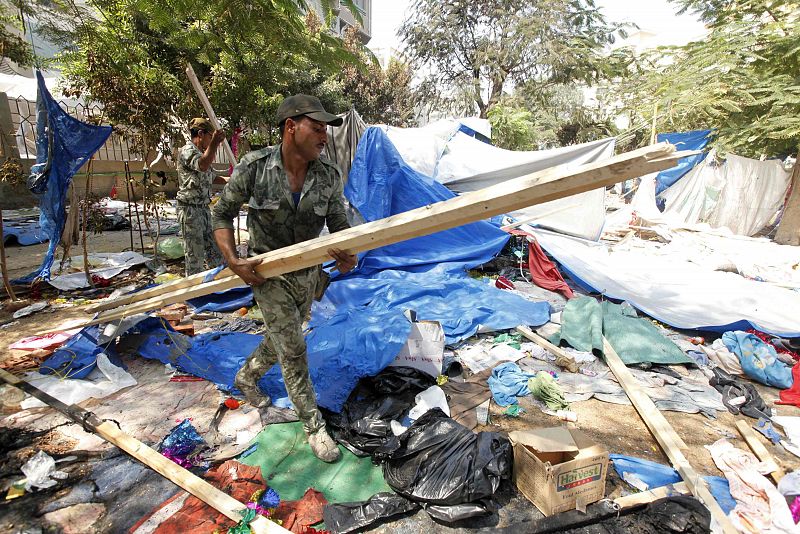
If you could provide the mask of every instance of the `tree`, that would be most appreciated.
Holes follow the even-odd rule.
[[[442,2],[435,0],[415,0],[411,15],[404,23],[399,33],[405,45],[405,52],[415,65],[428,72],[427,78],[431,86],[439,88],[438,95],[459,106],[468,94],[471,109],[455,109],[451,112],[472,112],[477,107],[481,117],[486,118],[490,109],[496,105],[511,85],[526,83],[544,90],[552,85],[582,82],[589,84],[614,72],[616,65],[602,54],[603,47],[612,41],[616,32],[623,30],[620,26],[607,23],[591,0],[551,0],[544,2],[533,0],[499,0],[488,2],[461,0]]]
[[[21,11],[17,7],[17,13],[12,10],[10,6],[5,3],[0,3],[0,57],[7,58],[21,66],[30,66],[34,59],[31,47],[20,35],[12,30],[13,28],[19,31],[23,31],[22,20],[20,16]]]
[[[354,29],[347,29],[345,36],[345,47],[358,57],[360,63],[351,63],[345,66],[336,78],[340,84],[343,97],[349,100],[350,106],[355,108],[367,123],[376,124],[385,124],[401,127],[407,127],[416,125],[416,106],[418,99],[416,92],[412,88],[413,74],[410,65],[401,59],[392,58],[384,70],[373,56],[361,44]]]
[[[192,64],[219,116],[231,126],[256,127],[270,124],[279,100],[300,88],[314,93],[331,103],[323,81],[354,57],[342,47],[341,40],[323,31],[310,32],[305,23],[306,3],[302,0],[210,0],[201,3],[176,0],[94,0],[85,8],[69,0],[36,0],[42,9],[38,12],[45,36],[66,49],[60,57],[67,95],[98,102],[103,105],[104,119],[130,138],[138,151],[144,153],[158,146],[166,151],[165,141],[178,141],[188,117],[203,112],[183,72],[187,63]],[[345,5],[355,9],[350,0]]]
[[[628,77],[618,85],[618,95],[641,122],[650,122],[656,109],[656,123],[658,131],[679,131],[701,128],[714,128],[718,131],[716,144],[719,149],[757,158],[763,154],[773,156],[796,153],[800,142],[800,5],[799,1],[750,0],[731,2],[720,0],[678,0],[682,10],[696,13],[707,23],[710,33],[704,40],[681,47],[654,50],[640,57]]]

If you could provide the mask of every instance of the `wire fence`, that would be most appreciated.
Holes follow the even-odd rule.
[[[20,97],[15,98],[9,97],[8,100],[16,143],[21,159],[35,159],[37,154],[36,147],[36,102]],[[95,160],[116,161],[142,161],[142,155],[133,151],[126,138],[114,131],[105,143],[95,154]],[[79,103],[72,105],[58,100],[59,106],[76,119],[86,122],[95,123],[102,118],[102,109],[101,105]],[[215,162],[222,164],[231,164],[221,145],[216,153]]]
[[[17,148],[22,159],[35,159],[37,154],[36,147],[36,102],[20,97],[15,98],[9,97],[8,99]],[[141,156],[132,151],[126,139],[116,133],[113,133],[95,155],[95,159],[114,161],[134,161],[141,160]],[[63,101],[58,101],[61,108],[75,118],[85,122],[96,122],[102,117],[102,108],[98,105],[88,105],[81,103],[73,105],[68,104]]]

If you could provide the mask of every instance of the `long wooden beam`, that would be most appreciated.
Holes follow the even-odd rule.
[[[674,151],[674,147],[666,142],[616,156],[605,160],[572,168],[561,166],[541,171],[430,205],[425,206],[389,217],[256,256],[263,261],[257,268],[258,273],[267,278],[321,264],[328,260],[327,249],[338,248],[353,254],[452,228],[533,205],[576,194],[672,167],[688,153]],[[198,280],[205,277],[204,273],[180,284],[168,284],[156,294],[144,292],[135,299],[145,299],[102,314],[86,325],[113,321],[137,313],[145,312],[169,304],[241,286],[242,280],[228,269],[221,271],[214,281],[199,284]]]
[[[101,420],[92,413],[76,405],[67,405],[29,383],[0,368],[0,379],[30,394],[101,437],[123,450],[131,456],[206,503],[233,521],[238,523],[247,509],[245,505],[175,463],[133,437],[125,433],[111,422]],[[248,525],[255,534],[289,534],[288,530],[261,516]]]
[[[759,441],[758,436],[754,430],[742,419],[736,421],[735,426],[745,441],[758,459],[763,462],[774,464],[776,469],[769,474],[777,484],[785,473],[776,460],[763,444]]]
[[[636,384],[635,378],[604,336],[603,339],[604,357],[607,364],[628,396],[644,422],[659,444],[673,466],[679,473],[690,492],[708,508],[713,518],[720,526],[724,534],[734,534],[738,532],[712,495],[706,483],[694,469],[683,454],[673,438],[675,431],[650,398]]]

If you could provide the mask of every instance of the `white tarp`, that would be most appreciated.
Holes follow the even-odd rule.
[[[686,243],[681,249],[695,248],[694,254],[676,254],[675,248],[664,247],[662,251],[647,250],[651,245],[641,245],[637,248],[616,247],[541,230],[532,230],[542,247],[575,276],[596,291],[614,299],[626,300],[653,318],[677,328],[692,329],[748,329],[747,323],[762,331],[785,337],[800,337],[800,292],[783,287],[777,283],[755,281],[731,272],[716,270],[717,265],[703,265],[709,255],[724,252],[722,244],[715,246],[713,240],[705,239],[705,249]],[[735,236],[729,236],[728,253],[735,249],[739,255],[750,254],[750,261],[757,263],[773,252],[778,250],[782,265],[797,265],[800,255],[798,248]],[[744,271],[746,260],[739,257]],[[779,274],[772,274],[768,278],[777,278]],[[761,274],[767,274],[770,270],[764,269]]]
[[[782,206],[790,181],[790,175],[777,160],[760,161],[729,154],[723,163],[718,162],[715,151],[711,151],[707,158],[674,185],[663,192],[662,197],[667,201],[663,217],[672,224],[687,223],[708,223],[714,228],[726,227],[736,234],[750,236],[755,234],[766,226]],[[636,194],[640,199],[633,201],[639,205],[654,194],[649,181],[643,180]]]
[[[611,157],[614,151],[615,142],[613,138],[573,146],[541,151],[510,151],[495,147],[460,132],[456,121],[439,121],[422,128],[386,128],[387,134],[407,164],[416,170],[435,179],[457,193],[473,191],[527,174],[560,165],[570,168]],[[537,225],[589,239],[599,239],[605,217],[605,188],[595,190],[531,207],[510,214],[518,220],[534,220]]]
[[[95,253],[89,254],[90,273],[105,279],[109,279],[132,267],[146,262],[152,259],[133,251],[127,251],[116,253]],[[84,272],[65,274],[52,277],[49,283],[58,289],[63,291],[72,290],[89,286]],[[72,257],[72,266],[83,266],[83,255]]]

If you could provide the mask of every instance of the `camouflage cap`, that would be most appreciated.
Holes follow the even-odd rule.
[[[282,123],[289,118],[304,115],[314,120],[327,123],[332,126],[340,126],[343,122],[342,118],[327,112],[322,105],[319,99],[313,96],[304,94],[297,94],[284,99],[280,105],[277,112],[276,117],[278,124]]]
[[[192,119],[189,123],[189,130],[194,129],[203,130],[207,132],[212,132],[216,131],[212,124],[208,119],[204,118],[197,117]]]

